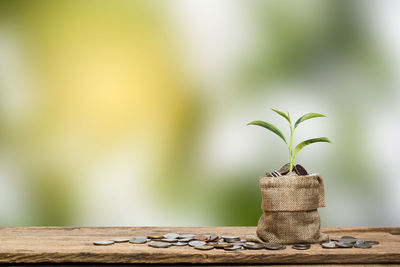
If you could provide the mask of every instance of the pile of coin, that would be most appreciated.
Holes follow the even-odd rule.
[[[283,166],[277,171],[275,170],[271,172],[267,172],[266,175],[268,177],[277,177],[288,174],[290,170],[290,163],[288,163]],[[305,169],[304,167],[299,164],[292,166],[293,171],[298,175],[305,176],[303,175],[308,175],[308,173]]]
[[[257,250],[261,249],[276,250],[286,249],[286,245],[268,243],[266,244],[259,242],[255,236],[249,239],[243,239],[239,236],[224,236],[208,234],[202,235],[169,233],[162,235],[158,235],[136,236],[131,239],[119,238],[97,241],[93,242],[94,245],[102,246],[111,245],[115,243],[119,243],[128,242],[132,244],[143,244],[147,243],[148,246],[155,248],[168,248],[174,246],[187,246],[192,247],[195,249],[201,250],[222,249],[227,251],[244,250]]]
[[[379,244],[379,242],[370,240],[370,241],[361,240],[351,236],[344,236],[337,240],[331,239],[331,241],[327,242],[321,244],[322,247],[327,249],[344,248],[358,248],[367,249],[372,248],[373,245],[375,245]]]
[[[146,244],[150,247],[157,248],[168,248],[174,246],[188,246],[200,250],[222,249],[227,251],[244,250],[258,250],[262,249],[273,250],[281,250],[286,249],[286,246],[281,244],[267,243],[262,242],[255,236],[247,236],[243,239],[238,236],[223,236],[206,234],[206,235],[181,234],[173,233],[168,233],[163,235],[158,235],[136,236],[131,239],[123,238],[116,238],[107,240],[96,241],[92,244],[102,246],[111,245],[115,243],[119,243]],[[365,241],[349,236],[344,236],[338,240],[332,239],[331,241],[320,244],[324,248],[366,248],[370,248],[374,245],[380,243],[377,241]],[[294,244],[291,248],[298,250],[305,250],[310,249],[311,245],[309,244]]]

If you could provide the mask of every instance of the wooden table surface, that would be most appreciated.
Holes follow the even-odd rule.
[[[349,235],[366,240],[376,240],[381,243],[370,249],[324,249],[318,244],[313,244],[311,249],[303,251],[295,250],[289,246],[284,250],[277,251],[263,250],[226,251],[218,249],[207,251],[202,251],[189,247],[172,247],[165,249],[152,248],[145,244],[120,243],[108,246],[93,246],[93,241],[120,237],[129,238],[142,235],[174,233],[233,235],[245,236],[255,234],[255,227],[98,227],[94,228],[76,227],[1,227],[0,232],[0,264],[21,263],[115,263],[192,264],[296,264],[350,264],[377,264],[400,263],[400,227],[359,227],[355,228],[333,227],[324,228],[320,231],[330,234],[331,238]]]

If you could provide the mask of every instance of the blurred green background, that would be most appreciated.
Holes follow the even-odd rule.
[[[0,225],[73,225],[92,226],[115,225],[205,225],[256,225],[261,212],[261,199],[258,178],[288,162],[287,148],[277,137],[260,128],[245,126],[251,120],[264,120],[276,124],[288,134],[286,122],[267,108],[272,107],[289,111],[294,119],[308,112],[320,112],[329,117],[307,121],[298,128],[295,144],[310,137],[328,136],[333,144],[316,144],[302,150],[297,159],[309,172],[320,172],[325,180],[327,207],[320,210],[323,224],[344,226],[381,225],[399,225],[400,180],[397,174],[400,128],[399,124],[400,76],[400,3],[392,0],[374,1],[317,0],[289,1],[183,0],[137,1],[116,0],[16,1],[1,0],[0,5]]]

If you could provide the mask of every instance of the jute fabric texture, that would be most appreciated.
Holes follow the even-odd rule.
[[[260,178],[260,186],[262,197],[262,206],[263,214],[259,220],[257,230],[257,235],[266,242],[283,244],[306,243],[313,243],[327,241],[329,238],[327,234],[320,233],[320,217],[317,209],[320,207],[325,207],[325,200],[324,185],[322,177],[318,174],[314,174],[303,176],[298,176],[295,174],[291,173],[287,175],[278,177],[264,177]]]

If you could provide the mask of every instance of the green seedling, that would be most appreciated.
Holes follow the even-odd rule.
[[[271,131],[280,137],[284,141],[287,146],[289,150],[290,158],[290,173],[293,169],[293,165],[296,157],[300,150],[304,147],[311,144],[319,142],[326,142],[330,143],[331,141],[325,137],[321,137],[309,139],[304,141],[300,143],[293,149],[293,138],[295,130],[299,125],[301,123],[309,119],[314,118],[321,117],[325,117],[327,116],[317,113],[308,113],[302,116],[297,120],[293,127],[290,117],[289,112],[285,113],[276,109],[270,109],[283,117],[288,121],[290,129],[290,139],[289,144],[281,131],[275,126],[267,122],[261,121],[259,120],[250,122],[246,125],[255,125],[260,126],[267,129]]]

